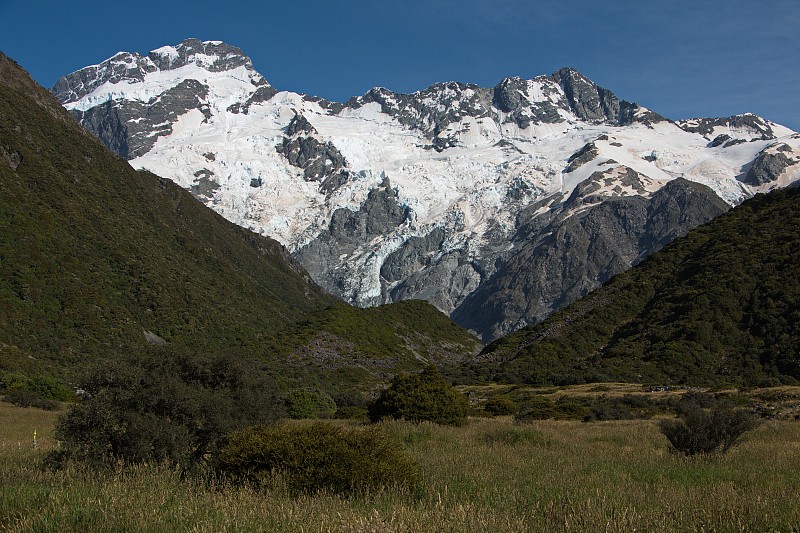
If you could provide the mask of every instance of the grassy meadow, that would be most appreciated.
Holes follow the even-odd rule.
[[[277,478],[270,489],[259,491],[196,478],[182,478],[180,472],[159,465],[122,468],[114,473],[98,473],[74,467],[60,472],[46,471],[41,465],[46,452],[56,446],[52,434],[56,413],[0,404],[0,531],[87,531],[457,531],[800,531],[800,423],[796,420],[770,420],[745,436],[744,442],[723,457],[687,458],[670,453],[655,420],[583,423],[578,421],[543,421],[516,425],[510,417],[474,418],[463,428],[389,421],[382,426],[404,445],[422,469],[422,488],[413,492],[392,489],[348,498],[326,494],[292,497]],[[37,449],[31,446],[34,429],[37,433]]]

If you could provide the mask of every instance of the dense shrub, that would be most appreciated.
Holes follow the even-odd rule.
[[[75,395],[65,386],[55,378],[46,375],[28,376],[22,374],[0,371],[0,393],[16,390],[23,390],[35,393],[41,398],[45,400],[66,401],[70,401],[75,399]]]
[[[727,402],[717,400],[714,405],[705,408],[696,398],[687,398],[676,407],[678,419],[663,420],[660,425],[661,432],[665,435],[673,450],[687,455],[723,453],[739,442],[742,435],[757,426],[758,421],[754,415]]]
[[[469,411],[469,401],[440,375],[436,368],[428,367],[422,373],[396,376],[391,383],[369,407],[369,418],[374,422],[386,418],[403,419],[416,422],[427,421],[448,425],[464,425]]]
[[[556,417],[556,409],[555,402],[549,398],[538,396],[533,396],[520,406],[517,412],[514,416],[515,421],[520,422],[527,422],[535,420],[544,420]]]
[[[85,392],[84,399],[74,405],[57,422],[56,435],[62,446],[49,457],[56,466],[71,458],[97,465],[124,462],[165,462],[186,467],[204,460],[205,456],[214,450],[220,438],[237,428],[273,420],[283,413],[274,395],[275,385],[260,369],[239,359],[226,356],[197,356],[175,353],[165,347],[153,347],[148,351],[137,355],[106,362],[93,368],[80,383]]]
[[[575,398],[564,396],[555,400],[546,397],[538,396],[534,396],[525,401],[514,415],[514,420],[518,422],[527,422],[535,420],[555,419],[560,420],[581,420],[586,418],[591,413],[588,406],[588,400],[584,398]]]
[[[53,400],[44,398],[37,392],[25,389],[11,389],[5,394],[4,401],[20,407],[31,407],[46,410],[57,410],[59,407],[59,403]]]
[[[517,411],[518,407],[516,402],[505,396],[497,396],[487,400],[484,404],[484,410],[489,414],[495,416],[512,415]]]
[[[651,418],[655,415],[669,411],[667,404],[664,400],[655,400],[645,395],[626,394],[621,396],[602,396],[593,400],[589,406],[590,414],[584,417],[584,421],[620,420],[632,419],[644,419]]]
[[[303,390],[291,390],[285,401],[286,413],[289,418],[296,419],[310,419],[325,418],[333,416],[336,411],[336,404],[332,398],[326,393],[321,391]]]
[[[373,427],[355,428],[341,427],[328,422],[304,423],[285,423],[269,426],[255,426],[232,433],[217,455],[216,467],[219,472],[237,479],[257,483],[269,478],[269,474],[278,473],[293,493],[310,493],[325,491],[343,494],[378,489],[390,486],[403,486],[413,488],[419,480],[418,468],[386,433]]]

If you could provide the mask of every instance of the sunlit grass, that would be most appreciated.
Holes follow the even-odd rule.
[[[544,421],[517,426],[510,418],[474,419],[466,426],[457,428],[399,422],[385,422],[382,427],[402,443],[422,468],[422,489],[417,491],[389,490],[346,498],[328,494],[294,497],[278,482],[264,492],[196,478],[182,478],[179,471],[163,466],[126,467],[115,473],[94,473],[74,467],[57,473],[41,469],[41,461],[52,442],[53,413],[1,406],[0,418],[0,531],[524,531],[679,531],[683,530],[754,531],[796,531],[800,521],[797,497],[800,491],[800,422],[792,421],[769,422],[747,435],[743,443],[724,456],[708,459],[690,459],[670,453],[654,421],[625,421],[588,424],[570,421]],[[35,425],[42,441],[35,451],[24,441]]]

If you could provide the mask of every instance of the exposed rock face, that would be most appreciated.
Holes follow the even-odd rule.
[[[207,121],[212,116],[208,104],[208,86],[196,78],[184,78],[155,96],[144,95],[133,99],[122,98],[128,85],[146,81],[148,75],[160,72],[188,72],[198,68],[210,73],[223,73],[240,68],[247,72],[254,91],[247,101],[237,107],[236,112],[246,112],[253,103],[270,99],[276,92],[253,68],[251,61],[238,48],[219,42],[201,42],[196,39],[187,39],[175,47],[166,47],[150,52],[147,56],[122,52],[102,64],[85,68],[60,79],[52,90],[60,102],[67,104],[85,99],[95,105],[72,107],[71,111],[81,124],[111,149],[127,159],[134,159],[150,151],[159,137],[170,135],[177,118],[192,110],[199,110]],[[94,97],[95,91],[108,91]]]
[[[578,151],[573,154],[567,161],[568,164],[564,171],[566,173],[572,172],[584,164],[595,159],[599,155],[599,151],[594,143],[587,143]]]
[[[337,186],[347,179],[347,175],[343,171],[347,164],[346,160],[335,146],[330,142],[321,142],[316,136],[317,132],[303,116],[297,115],[290,123],[287,129],[287,135],[276,148],[279,153],[285,156],[289,163],[294,166],[303,169],[303,176],[308,181],[327,181],[334,177],[339,177],[343,181],[337,181]]]
[[[342,268],[340,258],[357,252],[362,253],[361,247],[364,243],[393,232],[409,218],[409,210],[398,204],[396,191],[392,188],[388,179],[384,179],[382,186],[372,190],[359,210],[355,212],[345,208],[338,209],[334,212],[327,230],[321,233],[313,240],[296,252],[295,256],[304,265],[315,280],[321,280],[323,285],[335,295],[350,301],[356,298],[360,288],[360,278],[354,277],[350,268]],[[379,268],[383,259],[378,249],[376,253],[366,252],[367,257],[358,262],[366,269]],[[371,300],[358,302],[364,305],[384,303],[381,294],[367,294]]]
[[[9,148],[4,145],[0,144],[0,161],[4,162],[12,171],[16,171],[22,162],[24,157],[16,150]]]
[[[573,69],[565,68],[554,73],[551,78],[562,87],[571,108],[577,116],[584,120],[591,121],[609,121],[618,122],[620,115],[621,103],[613,93],[598,86]]]
[[[215,41],[202,42],[196,39],[186,39],[175,47],[165,47],[152,51],[146,57],[136,53],[120,52],[108,61],[98,65],[87,67],[61,78],[51,90],[60,102],[74,102],[90,94],[96,89],[107,83],[118,85],[135,81],[144,81],[147,74],[158,71],[175,70],[193,64],[200,65],[209,72],[223,72],[232,70],[238,67],[253,69],[250,59],[245,56],[240,49],[224,43]],[[268,85],[265,80],[261,85]]]
[[[798,163],[797,160],[787,155],[792,153],[792,148],[786,144],[782,144],[771,148],[773,150],[761,152],[754,162],[743,180],[745,184],[758,186],[777,181],[780,175],[789,167]]]
[[[84,127],[95,135],[108,147],[127,159],[132,159],[147,153],[153,146],[159,137],[170,135],[173,131],[172,127],[178,117],[191,110],[198,109],[207,119],[211,115],[206,102],[208,88],[196,80],[190,79],[182,82],[146,103],[122,103],[110,100],[84,111],[73,109],[73,114]]]
[[[548,224],[534,218],[521,226],[515,238],[515,253],[452,313],[453,319],[476,332],[485,339],[492,339],[546,318],[552,312],[585,295],[615,275],[634,265],[678,236],[726,211],[729,207],[707,187],[679,179],[667,184],[649,198],[642,196],[626,196],[610,197],[598,205],[593,194],[598,188],[590,185],[576,190],[559,213],[554,215]],[[575,216],[568,216],[568,212],[586,204],[594,206]],[[626,180],[637,180],[634,174],[626,173]],[[598,173],[593,180],[602,180],[603,176]]]

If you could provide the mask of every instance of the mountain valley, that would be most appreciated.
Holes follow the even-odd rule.
[[[570,68],[530,79],[506,78],[491,89],[458,82],[440,83],[409,95],[377,87],[342,104],[273,88],[239,49],[222,42],[190,39],[143,55],[125,52],[62,78],[51,91],[88,131],[136,167],[171,179],[233,223],[278,240],[326,291],[356,306],[369,307],[407,299],[424,299],[487,341],[542,320],[695,227],[710,220],[755,194],[786,186],[800,178],[800,136],[789,129],[754,115],[671,121],[637,104],[623,101]]]

